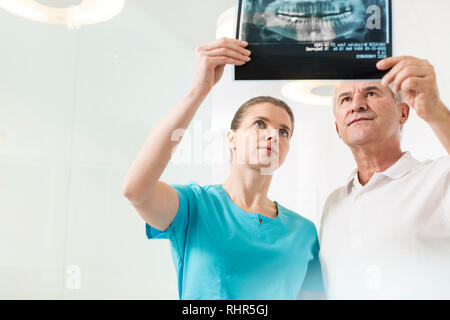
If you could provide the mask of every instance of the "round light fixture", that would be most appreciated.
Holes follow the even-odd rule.
[[[59,24],[71,26],[78,26],[102,22],[113,18],[124,8],[124,0],[13,0],[0,0],[0,7],[9,12],[18,16],[34,21],[52,24]]]
[[[236,8],[235,6],[228,9],[221,14],[217,20],[216,37],[217,39],[223,37],[231,38],[235,38],[236,37],[235,33],[236,15]]]
[[[286,84],[282,87],[281,92],[284,96],[292,100],[306,105],[323,106],[332,106],[332,96],[338,82],[334,81],[294,81]]]

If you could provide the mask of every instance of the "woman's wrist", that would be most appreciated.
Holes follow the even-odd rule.
[[[211,88],[207,87],[206,87],[203,85],[196,84],[192,84],[187,94],[193,97],[196,97],[205,99],[211,90]]]

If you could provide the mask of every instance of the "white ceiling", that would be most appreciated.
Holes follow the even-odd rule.
[[[143,11],[169,31],[176,35],[181,40],[194,47],[211,40],[215,38],[216,26],[216,21],[220,14],[236,4],[237,0],[222,0],[218,1],[204,0],[163,1],[162,1],[127,0]]]

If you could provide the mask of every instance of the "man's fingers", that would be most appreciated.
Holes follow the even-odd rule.
[[[427,75],[426,70],[420,67],[415,66],[411,66],[403,69],[397,74],[393,82],[393,90],[396,94],[401,88],[402,84],[406,79],[411,78],[421,78],[426,76]]]
[[[429,88],[430,86],[430,79],[427,77],[410,77],[401,83],[401,87],[400,89],[405,92],[413,91],[417,91],[417,88]]]
[[[426,67],[422,61],[417,59],[414,60],[408,59],[399,62],[395,65],[392,68],[381,80],[381,84],[385,86],[388,86],[396,79],[397,75],[405,69],[410,68],[422,68],[424,71],[420,71],[420,74],[426,72],[425,69]]]
[[[226,48],[217,48],[219,49],[215,49],[205,52],[205,54],[211,57],[218,57],[223,56],[235,59],[242,61],[247,62],[251,60],[249,56],[245,55],[242,54],[236,51]]]
[[[403,62],[398,62],[397,64],[393,66],[391,70],[382,78],[381,83],[381,84],[385,86],[389,86],[395,79],[395,78],[400,71],[404,68],[405,64],[405,62],[401,61]]]
[[[411,59],[416,59],[416,58],[409,56],[398,56],[396,57],[390,57],[379,61],[376,66],[380,70],[387,70],[391,68],[400,62],[404,60]]]

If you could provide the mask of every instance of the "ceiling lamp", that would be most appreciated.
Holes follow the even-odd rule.
[[[113,18],[121,11],[124,6],[124,0],[0,0],[0,7],[9,12],[18,16],[34,21],[52,24],[58,24],[70,26],[78,26],[102,22]]]
[[[282,87],[281,91],[284,96],[292,100],[306,105],[323,106],[332,106],[332,102],[333,96],[334,91],[338,82],[334,81],[294,81],[286,84]]]
[[[221,14],[217,20],[216,35],[216,39],[223,37],[231,38],[235,38],[236,36],[235,32],[236,16],[236,8],[235,6],[228,9]]]

